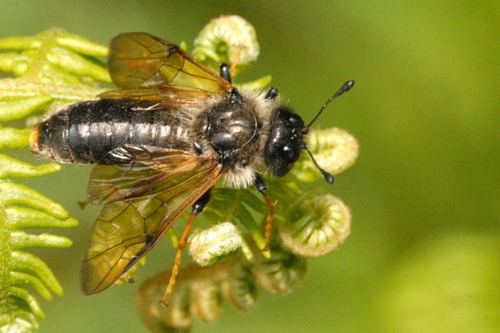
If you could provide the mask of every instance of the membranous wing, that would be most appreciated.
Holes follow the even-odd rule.
[[[154,246],[169,227],[178,219],[180,215],[217,182],[221,174],[221,166],[209,157],[198,156],[182,151],[146,146],[125,145],[110,152],[108,158],[117,160],[117,165],[96,165],[91,175],[88,188],[89,202],[105,205],[101,211],[93,227],[89,243],[83,259],[81,269],[82,289],[85,294],[94,294],[106,289],[118,279]]]
[[[158,100],[170,101],[177,98],[179,104],[187,104],[181,102],[206,98],[211,95],[225,93],[232,89],[231,84],[209,69],[199,63],[179,47],[174,44],[147,33],[127,33],[116,36],[111,42],[108,58],[109,72],[114,83],[122,89],[109,91],[101,94],[100,98],[124,98]]]

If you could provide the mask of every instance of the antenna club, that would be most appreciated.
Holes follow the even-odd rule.
[[[328,184],[333,184],[335,179],[333,178],[335,177],[322,169],[320,169],[321,172],[325,179]]]
[[[348,80],[332,97],[332,98],[328,100],[326,104],[330,104],[328,103],[332,101],[331,100],[347,92],[354,87],[355,83],[355,81],[353,80]]]

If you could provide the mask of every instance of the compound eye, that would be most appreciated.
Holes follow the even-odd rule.
[[[303,121],[294,116],[293,116],[289,118],[290,125],[294,127],[302,127],[303,123]]]
[[[303,145],[304,124],[301,118],[282,105],[274,110],[274,118],[272,122],[272,128],[266,148],[265,157],[265,163],[274,175],[280,177],[289,172],[293,165],[299,158]]]
[[[302,146],[300,140],[290,143],[284,144],[278,140],[267,145],[266,154],[266,163],[267,165],[275,176],[284,176],[290,170],[292,166],[298,159],[300,155]]]

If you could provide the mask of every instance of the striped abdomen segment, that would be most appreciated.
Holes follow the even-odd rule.
[[[189,137],[189,130],[186,125],[186,121],[178,117],[178,110],[156,107],[149,103],[133,100],[104,100],[82,102],[63,107],[33,130],[31,138],[31,148],[33,152],[55,160],[62,163],[74,163],[89,164],[93,163],[106,164],[113,164],[117,162],[105,158],[106,154],[115,148],[126,144],[145,145],[185,150],[192,150]]]

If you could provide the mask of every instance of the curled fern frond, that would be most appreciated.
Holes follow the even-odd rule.
[[[243,69],[247,67],[257,60],[260,52],[260,48],[254,27],[247,21],[241,17],[236,15],[224,15],[210,21],[200,32],[194,43],[193,56],[209,67],[216,70],[221,63],[228,63],[232,65],[232,75],[234,76]]]
[[[169,297],[169,307],[160,305],[157,296],[163,292],[165,280],[169,277],[171,271],[165,271],[145,281],[137,294],[136,303],[142,322],[153,332],[189,332],[194,317],[204,322],[211,322],[218,318],[223,312],[223,299],[225,299],[236,308],[243,311],[248,311],[255,306],[257,291],[250,263],[241,256],[223,260],[211,266],[203,267],[193,264],[186,266],[179,274],[174,293]]]
[[[249,311],[255,307],[257,299],[257,286],[260,285],[270,292],[282,294],[290,292],[302,284],[306,274],[307,266],[307,260],[275,245],[271,247],[271,257],[267,258],[257,253],[250,261],[240,254],[222,260],[210,266],[202,267],[194,263],[188,265],[179,273],[177,283],[173,292],[169,299],[169,306],[165,307],[159,304],[158,297],[163,291],[166,281],[170,275],[171,271],[165,271],[145,281],[138,292],[136,300],[138,312],[144,324],[154,332],[189,332],[193,318],[206,323],[216,320],[223,313],[223,299],[240,311]]]
[[[230,65],[231,74],[233,78],[248,68],[257,60],[260,52],[260,47],[254,27],[247,21],[241,17],[236,15],[223,15],[210,21],[200,32],[194,43],[194,48],[192,54],[195,58],[206,66],[217,72],[220,64],[225,63]],[[268,75],[251,82],[243,83],[235,83],[236,87],[256,90],[268,86],[271,82],[271,76]]]
[[[238,250],[243,247],[243,243],[244,241],[237,227],[233,223],[227,222],[216,224],[205,230],[197,230],[191,234],[190,240],[189,253],[193,260],[197,262],[201,266],[207,266],[214,263],[217,260]]]
[[[278,224],[279,234],[284,247],[296,254],[305,257],[317,257],[330,253],[341,245],[350,233],[350,226],[351,216],[349,208],[339,199],[329,194],[320,194],[313,196],[309,196],[301,202],[301,204],[291,209],[287,213],[287,217],[283,222]]]
[[[78,222],[70,217],[64,208],[38,192],[26,186],[13,182],[13,178],[25,178],[45,176],[60,170],[60,165],[55,163],[32,165],[4,154],[0,154],[0,332],[34,332],[38,327],[39,321],[44,315],[36,297],[25,289],[29,287],[49,301],[53,295],[63,295],[63,289],[52,272],[45,262],[24,250],[36,247],[64,248],[71,246],[72,242],[68,238],[46,233],[33,234],[25,230],[32,229],[61,228],[75,227]],[[95,85],[97,81],[110,82],[109,76],[104,65],[98,61],[89,61],[88,56],[104,56],[108,53],[106,48],[60,30],[54,29],[35,36],[0,39],[0,50],[11,50],[0,54],[0,70],[11,73],[12,77],[0,79],[0,121],[8,121],[20,119],[30,115],[37,111],[45,111],[60,104],[94,98],[102,90]],[[0,126],[0,148],[26,148],[29,144],[30,128],[17,128]]]

